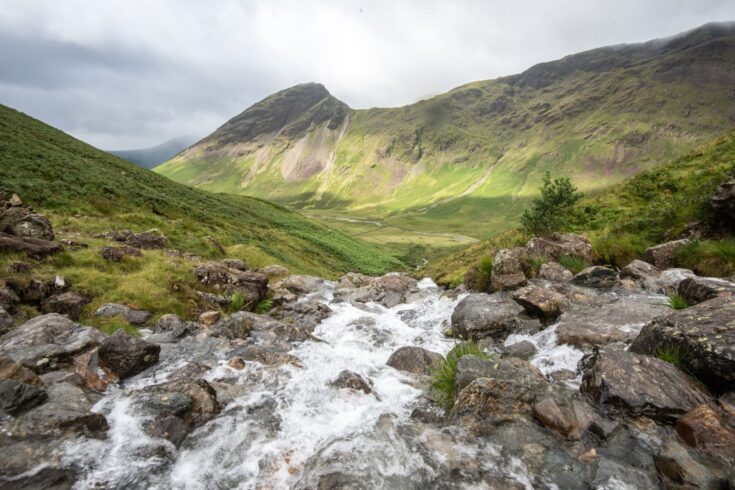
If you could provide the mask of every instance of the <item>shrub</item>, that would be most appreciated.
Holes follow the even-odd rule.
[[[243,295],[238,291],[237,291],[231,295],[229,302],[227,306],[227,313],[233,313],[242,310],[245,305],[245,299]]]
[[[735,240],[731,239],[725,239],[723,240],[709,240],[695,241],[688,244],[677,251],[676,256],[676,260],[677,264],[683,267],[688,268],[700,275],[721,277],[735,274]]]
[[[490,282],[492,274],[493,264],[493,258],[490,256],[484,256],[478,261],[477,265],[469,270],[465,277],[465,285],[470,289],[480,291],[490,291]]]
[[[539,236],[548,235],[563,228],[571,223],[574,206],[583,196],[568,177],[564,177],[552,179],[548,170],[543,177],[543,184],[540,188],[541,195],[533,200],[532,207],[525,209],[521,217],[521,226],[524,231],[530,234]]]
[[[680,310],[685,309],[689,306],[687,302],[686,298],[677,294],[670,294],[669,297],[669,305],[672,309],[676,310]]]
[[[260,301],[256,307],[255,309],[255,313],[261,314],[265,314],[269,312],[274,307],[274,303],[272,299],[265,299],[261,301]]]
[[[597,261],[616,267],[624,267],[632,261],[641,257],[647,248],[655,243],[643,236],[632,233],[624,233],[615,235],[606,234],[601,236],[593,236],[591,240],[595,256]]]
[[[472,355],[486,360],[492,358],[486,354],[475,344],[471,342],[461,342],[456,345],[448,354],[440,366],[435,370],[432,382],[432,386],[439,392],[439,402],[448,412],[453,407],[456,395],[455,391],[455,387],[457,363],[461,357],[468,355]]]
[[[582,257],[574,255],[564,255],[559,258],[558,262],[563,266],[568,269],[573,273],[576,274],[591,265]]]

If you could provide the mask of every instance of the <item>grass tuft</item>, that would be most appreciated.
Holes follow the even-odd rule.
[[[439,402],[448,412],[453,407],[456,396],[455,388],[456,374],[457,366],[459,359],[467,355],[472,355],[485,360],[492,358],[485,353],[475,344],[471,342],[461,342],[456,345],[448,354],[440,366],[435,370],[432,382],[432,386],[439,392]]]
[[[583,258],[575,255],[566,255],[560,257],[558,261],[561,265],[568,269],[574,274],[576,274],[580,272],[591,265]]]
[[[265,299],[258,303],[258,304],[255,309],[255,313],[262,314],[266,314],[271,311],[274,306],[274,303],[272,299]]]
[[[237,291],[232,294],[229,300],[227,307],[227,313],[231,314],[242,310],[245,306],[245,299],[242,293]]]
[[[684,297],[677,294],[670,294],[669,297],[669,305],[672,309],[677,310],[681,310],[685,309],[689,306],[687,301]]]
[[[735,240],[731,239],[724,239],[722,240],[710,240],[694,241],[683,247],[676,253],[676,261],[678,265],[692,270],[699,275],[723,277],[735,274]]]

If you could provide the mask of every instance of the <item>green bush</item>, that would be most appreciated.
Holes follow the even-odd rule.
[[[589,262],[582,257],[574,255],[564,255],[559,258],[558,262],[563,266],[568,269],[574,274],[578,273],[584,269],[590,266]]]
[[[568,177],[564,177],[552,179],[548,170],[544,176],[542,185],[540,189],[541,195],[533,200],[532,207],[525,209],[521,217],[521,226],[524,231],[532,235],[544,236],[560,230],[572,223],[572,216],[575,205],[583,196]]]
[[[448,354],[443,362],[435,371],[433,376],[432,385],[439,394],[439,402],[448,412],[453,407],[456,396],[455,389],[456,374],[457,364],[460,358],[467,355],[472,355],[485,360],[491,359],[491,357],[483,352],[477,345],[471,342],[461,342],[456,345]]]
[[[231,314],[235,312],[240,311],[244,308],[245,304],[245,299],[243,295],[238,291],[231,295],[229,302],[227,306],[227,312]]]
[[[677,294],[670,294],[669,297],[669,305],[672,309],[676,310],[680,310],[685,309],[689,306],[687,301],[684,297]]]
[[[465,284],[470,290],[485,291],[489,291],[493,267],[493,257],[489,256],[484,256],[478,261],[477,265],[470,269],[465,277]]]
[[[726,239],[722,240],[709,240],[695,241],[688,244],[677,251],[676,256],[677,265],[690,269],[700,275],[709,276],[725,277],[735,274],[735,240],[731,239]]]

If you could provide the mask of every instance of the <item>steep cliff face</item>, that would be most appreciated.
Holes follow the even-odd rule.
[[[378,217],[408,228],[459,232],[484,238],[513,225],[525,202],[533,196],[545,171],[571,176],[584,191],[598,190],[667,160],[735,126],[735,28],[733,24],[710,24],[676,37],[639,44],[601,48],[535,66],[518,75],[467,84],[441,95],[401,108],[353,110],[330,95],[322,85],[301,84],[268,97],[226,123],[214,133],[156,170],[176,180],[211,190],[255,195],[300,208],[321,208],[352,215]]]

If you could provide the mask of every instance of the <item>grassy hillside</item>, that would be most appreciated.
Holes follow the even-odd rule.
[[[270,97],[242,113],[206,139],[156,169],[160,174],[209,190],[254,195],[299,208],[326,219],[344,216],[381,221],[385,229],[365,231],[362,223],[347,231],[383,242],[411,236],[410,231],[463,235],[484,239],[515,226],[520,210],[533,198],[546,169],[557,175],[569,175],[585,192],[596,192],[658,165],[722,133],[735,124],[735,26],[714,23],[672,39],[598,49],[538,65],[518,75],[464,85],[444,94],[404,107],[387,109],[347,110],[319,85],[298,86]],[[308,102],[294,106],[294,100]]]
[[[648,247],[677,237],[692,223],[700,223],[705,227],[714,227],[710,198],[720,183],[735,176],[735,129],[659,167],[644,172],[604,192],[588,195],[577,205],[575,223],[567,230],[585,235],[592,243],[598,261],[620,267],[641,256]],[[518,231],[511,231],[439,258],[421,272],[434,277],[443,283],[460,284],[466,271],[484,256],[493,255],[496,249],[523,244],[529,238]],[[731,239],[720,237],[724,239],[699,241],[684,249],[678,258],[680,266],[690,268],[704,275],[726,276],[735,274],[735,242]]]
[[[106,243],[92,237],[96,234],[112,229],[140,231],[156,228],[168,237],[171,248],[208,257],[221,255],[206,237],[211,237],[223,245],[229,257],[243,258],[252,268],[277,263],[297,272],[333,277],[348,270],[376,274],[401,267],[397,260],[360,241],[308,219],[293,211],[255,198],[213,194],[184,186],[89,146],[64,133],[5,106],[0,106],[0,190],[16,192],[27,202],[50,218],[58,235],[91,244],[87,250],[62,254],[40,265],[37,274],[64,274],[77,286],[95,296],[97,302],[108,300],[131,302],[161,312],[172,309],[178,312],[185,310],[186,292],[171,294],[192,281],[191,264],[185,260],[170,257],[161,252],[148,251],[144,259],[120,264],[107,264],[99,255],[97,247]],[[6,271],[3,265],[20,257],[0,254],[0,270]]]

